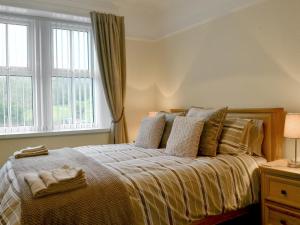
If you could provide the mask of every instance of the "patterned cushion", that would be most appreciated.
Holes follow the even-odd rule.
[[[200,119],[205,120],[205,122],[202,134],[200,139],[199,150],[198,155],[212,156],[216,156],[219,139],[222,131],[223,125],[227,112],[227,107],[222,108],[218,109],[208,109],[193,107],[191,108],[190,108],[187,114],[187,117],[196,117]]]
[[[166,122],[162,138],[160,143],[159,148],[166,148],[166,146],[168,139],[170,135],[174,120],[175,120],[176,116],[182,116],[185,114],[183,113],[173,113],[165,112],[161,111],[160,113],[159,111],[157,115],[164,115],[165,117]]]
[[[138,134],[138,135],[135,142],[135,146],[139,147],[148,148],[158,148],[158,147],[160,143],[164,128],[165,124],[165,118],[164,114],[159,116],[151,117],[147,117],[142,120]]]
[[[248,150],[248,139],[250,132],[249,132],[253,124],[252,120],[248,119],[243,119],[237,118],[235,119],[227,119],[225,120],[221,136],[219,143],[218,151],[222,154],[229,154],[236,155],[242,153],[246,153]]]
[[[171,155],[179,156],[184,157],[196,157],[198,152],[199,140],[203,129],[204,121],[202,121],[197,118],[190,117],[177,116],[174,121],[172,129],[168,140],[165,153]]]
[[[225,120],[219,144],[219,153],[224,154],[232,154],[234,155],[242,153],[246,153],[251,155],[262,156],[262,146],[264,135],[263,124],[262,120],[249,119],[235,118],[229,118]]]
[[[246,140],[244,141],[246,142],[248,146],[248,151],[247,149],[248,154],[253,155],[259,156],[263,156],[262,151],[262,145],[264,137],[263,120],[252,120],[252,125],[250,128],[248,136]]]

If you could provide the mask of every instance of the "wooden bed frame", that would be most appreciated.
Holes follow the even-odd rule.
[[[249,108],[247,109],[229,109],[227,117],[232,118],[240,118],[255,119],[259,119],[264,121],[264,138],[262,146],[262,151],[265,157],[268,161],[272,161],[278,159],[282,157],[283,139],[283,135],[285,116],[285,112],[283,108]],[[234,211],[227,212],[221,215],[211,216],[205,218],[199,221],[193,223],[192,225],[213,225],[231,221],[240,217],[255,219],[255,217],[259,217],[259,211],[260,205],[256,204],[245,208]],[[182,112],[187,111],[184,109],[171,109],[170,112]],[[237,223],[229,223],[232,224],[239,224]],[[253,222],[248,224],[254,224]],[[244,222],[241,224],[245,224]]]

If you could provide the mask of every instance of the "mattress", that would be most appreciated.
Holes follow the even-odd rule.
[[[129,195],[132,209],[134,213],[135,225],[165,225],[173,224],[184,225],[210,215],[216,215],[224,213],[228,211],[240,209],[252,204],[259,202],[259,191],[260,187],[259,172],[258,168],[260,163],[266,162],[263,158],[255,158],[245,154],[237,156],[221,155],[214,157],[183,158],[165,155],[163,149],[145,149],[136,147],[131,144],[121,144],[119,145],[111,145],[89,146],[78,147],[73,149],[95,160],[110,169],[119,176],[124,183]],[[21,210],[21,201],[18,196],[19,187],[9,160],[0,170],[0,224],[10,224],[15,225],[20,224]]]

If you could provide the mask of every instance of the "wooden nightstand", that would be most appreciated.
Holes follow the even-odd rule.
[[[300,168],[291,168],[287,167],[287,160],[278,160],[271,162],[267,163],[261,166],[261,177],[262,215],[262,219],[263,225],[300,225]]]

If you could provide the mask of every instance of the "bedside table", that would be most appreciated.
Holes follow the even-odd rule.
[[[261,192],[262,214],[262,219],[263,225],[300,225],[300,168],[291,168],[287,167],[287,160],[277,160],[264,164],[260,167],[261,171]]]

